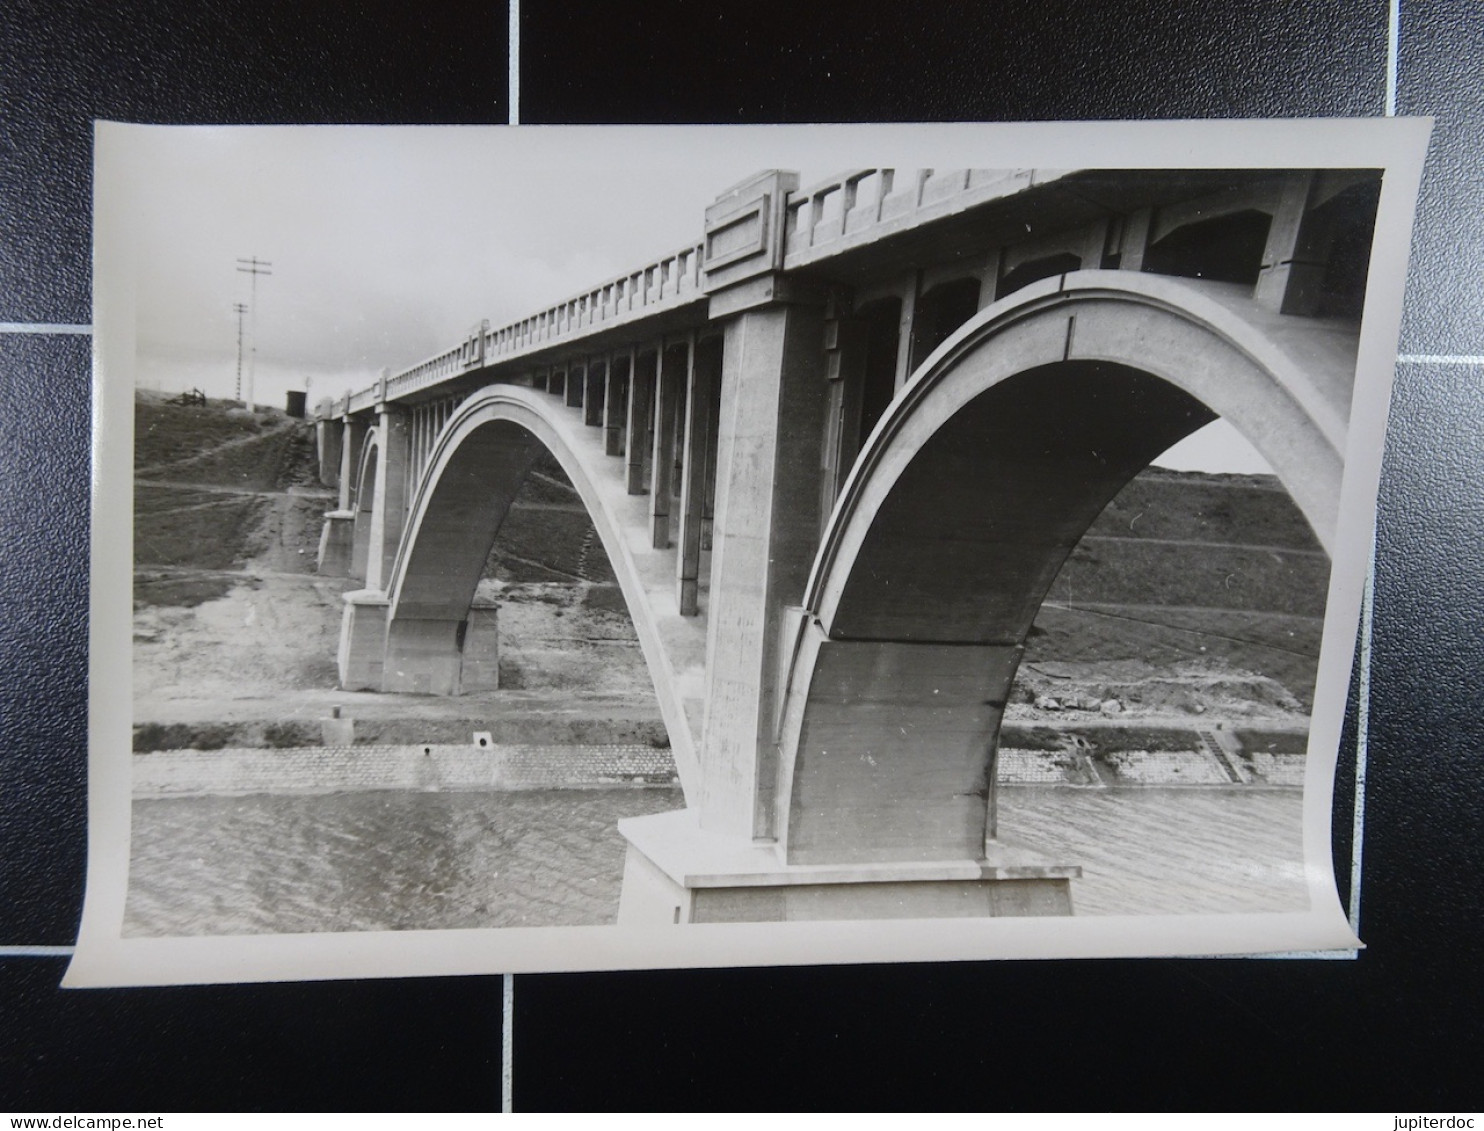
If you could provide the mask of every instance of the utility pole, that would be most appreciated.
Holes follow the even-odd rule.
[[[236,271],[251,275],[251,300],[250,309],[251,331],[251,344],[249,356],[249,372],[245,402],[245,407],[250,411],[254,411],[254,396],[256,349],[256,327],[257,315],[256,286],[258,275],[271,275],[272,262],[258,260],[255,256],[248,258],[238,258]]]
[[[237,330],[237,358],[235,399],[239,401],[242,399],[242,359],[243,337],[243,316],[248,310],[248,305],[239,302],[233,304],[233,309],[237,316],[238,325]]]

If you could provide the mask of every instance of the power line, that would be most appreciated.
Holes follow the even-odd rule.
[[[243,316],[248,310],[248,305],[239,302],[233,304],[233,309],[237,316],[237,358],[235,400],[242,401],[242,359],[243,337]]]
[[[261,275],[271,275],[272,262],[259,260],[255,256],[247,258],[238,258],[236,270],[251,276],[251,291],[252,295],[250,307],[251,332],[250,336],[251,344],[249,355],[249,371],[246,395],[244,399],[245,407],[250,411],[254,409],[257,304],[256,297],[257,278]]]

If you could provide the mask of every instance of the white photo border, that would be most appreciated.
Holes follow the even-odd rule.
[[[1331,120],[707,127],[161,127],[98,123],[95,131],[93,453],[88,880],[79,941],[63,985],[81,987],[602,970],[964,960],[1195,956],[1348,951],[1358,946],[1338,897],[1332,861],[1331,809],[1341,730],[1374,531],[1375,509],[1415,207],[1431,122],[1426,119],[1335,119]],[[130,844],[132,487],[135,331],[134,278],[144,250],[135,245],[129,218],[135,197],[149,186],[129,173],[128,150],[138,130],[171,130],[182,140],[218,130],[373,130],[391,147],[413,133],[501,147],[513,165],[631,163],[635,152],[688,152],[714,146],[758,149],[764,165],[943,167],[1152,169],[1381,168],[1383,179],[1361,331],[1343,486],[1312,717],[1303,801],[1303,849],[1310,910],[1291,913],[870,921],[717,925],[636,929],[611,926],[152,938],[122,936]]]

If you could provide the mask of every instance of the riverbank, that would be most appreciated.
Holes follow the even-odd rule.
[[[668,743],[657,737],[642,742],[582,741],[573,737],[586,729],[606,733],[617,729],[613,719],[559,719],[538,711],[525,719],[505,717],[494,730],[474,730],[462,741],[377,742],[300,745],[172,749],[135,753],[133,775],[135,798],[265,794],[315,794],[390,790],[501,791],[679,784]],[[1291,788],[1303,785],[1305,734],[1296,730],[1221,728],[1201,731],[1175,721],[1146,720],[1092,725],[1011,724],[1006,726],[995,779],[1001,784],[1096,788],[1172,786]],[[397,715],[388,721],[390,730],[413,725]],[[429,720],[419,720],[420,731],[438,730]]]
[[[581,789],[679,785],[669,749],[647,745],[588,745],[496,744],[483,735],[473,743],[447,744],[332,746],[274,749],[177,750],[135,755],[133,781],[135,799],[191,796],[292,795],[387,791],[442,792],[504,792],[545,789]]]

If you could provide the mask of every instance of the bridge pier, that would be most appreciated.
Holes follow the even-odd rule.
[[[749,839],[774,836],[775,735],[780,621],[784,607],[800,602],[817,546],[820,523],[817,477],[827,393],[822,357],[823,311],[821,305],[772,303],[736,314],[725,326],[717,446],[716,501],[706,675],[707,710],[701,749],[703,826]]]
[[[658,366],[658,353],[654,351],[642,352],[636,351],[631,354],[628,388],[628,407],[625,432],[626,488],[629,495],[645,494],[648,486],[647,474],[652,456],[653,403]]]
[[[498,606],[477,600],[462,621],[415,619],[388,620],[389,598],[379,590],[359,590],[345,594],[338,657],[339,686],[345,690],[363,690],[451,696],[495,690],[499,687]]]
[[[379,590],[364,589],[349,592],[343,595],[342,623],[337,658],[339,685],[342,690],[382,690],[385,649],[388,597]]]
[[[1071,882],[1080,872],[992,838],[991,824],[995,739],[1021,649],[1014,643],[961,646],[893,640],[829,640],[801,606],[851,438],[841,438],[850,398],[859,399],[867,328],[845,317],[841,300],[776,271],[787,228],[773,212],[791,187],[787,175],[769,174],[742,185],[707,211],[707,232],[725,233],[707,273],[711,318],[723,324],[715,467],[715,506],[699,799],[686,811],[620,822],[628,847],[619,922],[629,924],[915,917],[1071,914]],[[706,382],[693,372],[687,405],[685,470],[706,467]],[[683,482],[680,605],[687,610],[687,555],[699,552],[704,496]],[[807,718],[808,728],[801,743],[782,743],[792,724]],[[802,694],[790,664],[807,674]]]
[[[381,691],[450,696],[499,689],[498,609],[494,605],[474,604],[463,621],[399,618],[386,623]]]
[[[829,639],[814,623],[807,623],[795,663],[796,678],[789,692],[787,733],[802,730],[796,746],[786,748],[780,774],[780,851],[790,864],[830,864],[979,859],[992,836],[997,742],[1001,719],[1023,650],[1017,645]],[[851,751],[852,757],[831,756],[831,752]]]
[[[378,407],[376,468],[365,564],[365,580],[368,589],[384,590],[391,577],[406,517],[410,453],[409,415],[405,409],[384,403]]]
[[[569,363],[564,378],[564,403],[567,408],[582,408],[587,381],[587,366],[585,362]]]
[[[316,559],[316,570],[319,575],[341,577],[350,576],[354,545],[354,526],[355,512],[348,510],[326,511]]]
[[[784,648],[802,637],[797,669],[814,672],[808,696],[792,696],[782,709],[800,717],[808,706],[810,726],[777,774],[782,782],[777,839],[747,838],[706,826],[704,808],[620,821],[628,845],[618,923],[637,927],[687,923],[1069,915],[1073,913],[1071,885],[1082,870],[997,838],[993,829],[994,751],[1003,705],[1020,658],[1018,647],[982,646],[967,664],[963,647],[829,640],[801,608],[784,617]],[[823,756],[829,748],[853,752],[849,759],[803,756],[806,750]]]
[[[322,416],[316,423],[321,482],[338,488],[337,507],[326,513],[317,553],[316,571],[326,576],[364,576],[364,557],[358,574],[356,568],[355,482],[367,429],[365,422],[342,411],[336,419],[330,401],[321,405]]]
[[[326,487],[339,487],[342,467],[342,448],[345,430],[326,415],[322,415],[315,421],[316,449],[319,481]],[[328,409],[329,401],[321,403],[321,410]]]
[[[388,623],[386,630],[382,691],[451,696],[459,693],[461,658],[459,647],[461,622],[442,620],[417,620],[400,617]]]
[[[600,359],[589,360],[586,366],[586,377],[583,395],[583,418],[585,427],[602,427],[604,423],[605,396],[607,383],[607,363]]]
[[[374,492],[374,472],[371,483],[364,482],[363,464],[367,456],[366,441],[371,432],[367,420],[348,416],[344,417],[344,432],[338,510],[352,514],[350,559],[346,576],[365,581],[370,542],[371,509]]]
[[[652,548],[667,549],[671,543],[670,511],[677,451],[677,424],[680,404],[693,366],[693,342],[689,341],[682,344],[661,349],[657,368],[652,451],[650,466],[650,534]]]
[[[364,419],[343,414],[341,420],[341,441],[339,445],[340,462],[338,476],[338,511],[350,510],[355,500],[356,485],[356,474],[360,466],[368,424]]]
[[[1078,866],[1053,865],[1031,851],[997,843],[976,858],[944,861],[800,866],[783,863],[772,845],[751,843],[702,829],[693,811],[684,810],[619,821],[619,828],[629,842],[617,922],[619,926],[654,927],[669,924],[1023,916],[1064,916],[1072,914],[1071,882],[1082,874]]]
[[[604,453],[609,456],[622,456],[625,452],[625,435],[629,382],[633,359],[632,353],[615,355],[609,359],[605,371],[605,387],[603,397]]]
[[[695,343],[692,363],[689,368],[683,431],[684,456],[680,497],[677,566],[677,602],[682,616],[694,616],[699,614],[699,585],[701,552],[710,547],[706,529],[708,489],[712,480],[708,470],[714,466],[721,369],[720,341],[712,337]]]

